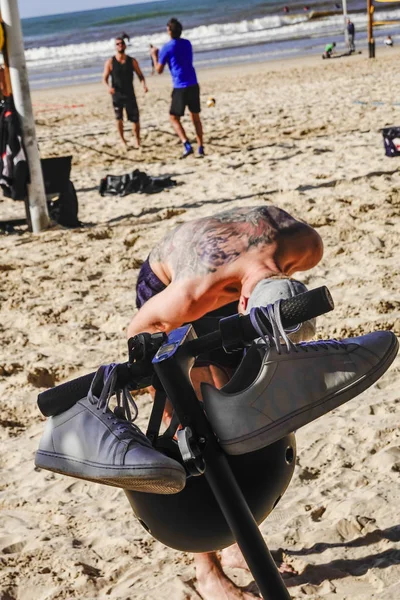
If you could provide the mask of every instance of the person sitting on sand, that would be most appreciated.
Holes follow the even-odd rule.
[[[329,43],[325,46],[325,50],[323,55],[322,56],[323,59],[327,58],[331,58],[331,56],[335,51],[336,43],[334,42],[330,43]]]
[[[389,35],[385,38],[384,43],[387,47],[393,47],[394,44],[393,41],[392,37]]]
[[[123,110],[125,109],[128,121],[132,122],[134,136],[135,136],[137,148],[141,146],[139,111],[135,95],[133,84],[134,73],[136,73],[143,86],[145,94],[148,90],[144,76],[136,59],[131,57],[126,54],[126,46],[125,39],[129,39],[126,33],[115,38],[116,55],[106,61],[103,74],[103,82],[112,96],[112,101],[117,122],[117,129],[123,144],[126,148],[127,144],[124,136],[123,119]],[[109,79],[111,75],[111,86],[109,86]]]
[[[279,299],[291,297],[306,290],[305,286],[291,277],[295,272],[309,270],[319,263],[323,254],[323,242],[315,229],[275,206],[264,206],[234,209],[181,224],[164,237],[141,266],[136,288],[136,304],[139,309],[128,327],[128,338],[143,332],[168,332],[186,323],[193,323],[196,332],[202,334],[215,329],[218,318],[239,312],[245,313],[253,307],[272,303]],[[113,369],[94,396],[91,392],[68,410],[48,419],[35,461],[38,467],[80,478],[143,492],[158,493],[178,493],[186,484],[186,473],[180,463],[156,451],[136,426],[109,409],[106,401]],[[391,338],[391,332],[379,332],[350,340],[307,343],[281,353],[271,347],[268,360],[270,375],[265,393],[257,401],[257,413],[260,425],[269,429],[272,423],[284,424],[288,434],[297,428],[299,414],[315,417],[315,405],[334,396],[338,406],[343,394],[348,394],[342,402],[356,396],[358,382],[367,380],[370,386],[378,378],[386,350],[386,333]],[[215,553],[195,554],[195,562],[199,593],[204,600],[254,600],[255,596],[238,588],[223,571],[223,567],[247,567],[238,547],[234,546],[223,551],[219,559]],[[201,357],[203,365],[192,368],[191,377],[196,392],[201,399],[200,383],[208,382],[219,388],[228,382],[241,360],[242,353],[227,354],[222,349]],[[296,342],[313,337],[315,321],[308,321],[293,334]],[[222,445],[225,438],[232,447],[230,419],[223,419],[224,432],[218,436]],[[279,407],[279,417],[274,417],[268,393],[273,384],[275,403]],[[243,423],[255,412],[246,404],[241,408],[246,412]],[[252,442],[259,442],[259,429],[250,433]],[[280,404],[280,398],[292,398]]]
[[[153,46],[151,51],[157,73],[162,74],[167,63],[171,73],[173,84],[172,100],[170,108],[170,121],[176,133],[185,147],[181,158],[185,158],[194,152],[192,146],[181,123],[181,117],[184,116],[186,105],[189,110],[191,118],[195,128],[198,147],[198,157],[204,157],[203,133],[200,115],[200,91],[195,70],[193,66],[193,53],[190,41],[181,37],[183,27],[177,19],[171,18],[167,25],[167,30],[171,40],[159,50]]]

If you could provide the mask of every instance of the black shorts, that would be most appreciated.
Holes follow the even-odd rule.
[[[136,123],[139,122],[139,111],[136,100],[135,96],[128,97],[124,96],[117,96],[116,98],[114,94],[113,100],[113,104],[116,120],[123,120],[123,109],[125,109],[128,121]]]
[[[170,110],[170,114],[176,116],[180,117],[184,115],[186,106],[188,107],[190,112],[196,114],[200,113],[200,89],[198,84],[184,88],[174,88],[172,94],[172,98]]]

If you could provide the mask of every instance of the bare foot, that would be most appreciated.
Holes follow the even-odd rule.
[[[248,566],[237,544],[235,544],[221,551],[220,558],[222,568],[238,568],[242,569],[249,570]]]
[[[248,566],[237,544],[235,544],[227,548],[222,551],[220,560],[222,568],[237,568],[249,570]],[[274,559],[281,574],[297,575],[297,573],[291,565],[285,562],[283,551],[281,550],[272,553]]]
[[[290,577],[298,575],[298,573],[289,563],[285,561],[285,554],[282,549],[278,549],[278,550],[270,552],[277,566],[279,571],[283,576],[284,579]]]
[[[198,589],[203,600],[253,600],[260,599],[260,596],[245,591],[237,586],[225,576],[222,578],[218,578],[209,577],[203,582],[198,581]]]
[[[196,575],[199,592],[203,600],[254,600],[259,597],[235,585],[225,574],[222,570],[221,566],[217,557],[214,553],[195,555]]]

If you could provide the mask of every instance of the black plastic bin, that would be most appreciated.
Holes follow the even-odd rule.
[[[41,164],[46,194],[49,195],[54,194],[58,194],[66,190],[70,179],[72,156],[65,156],[61,157],[57,157],[44,159],[41,159]]]
[[[72,228],[82,226],[78,219],[78,200],[74,186],[70,179],[72,160],[72,156],[65,156],[43,159],[41,159],[41,164],[50,217],[62,226]]]

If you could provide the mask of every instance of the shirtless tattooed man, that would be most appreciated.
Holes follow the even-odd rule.
[[[311,269],[322,259],[323,245],[319,235],[312,227],[274,206],[259,206],[248,208],[238,208],[181,224],[162,239],[143,264],[138,277],[136,302],[139,309],[128,327],[128,338],[143,332],[168,332],[190,321],[198,333],[206,333],[210,320],[238,312],[244,313],[251,307],[269,304],[280,298],[289,297],[306,289],[301,283],[290,278],[294,273]],[[186,480],[185,470],[178,462],[156,451],[135,425],[117,416],[97,398],[97,391],[95,396],[90,394],[67,411],[48,420],[36,458],[36,466],[81,478],[142,492],[177,493],[184,487]],[[377,332],[342,342],[317,342],[296,346],[296,351],[288,352],[273,377],[274,392],[279,398],[289,391],[296,405],[300,402],[304,413],[321,397],[321,390],[328,386],[328,392],[336,395],[366,376],[372,385],[377,368],[387,360],[388,345],[393,343],[389,332]],[[223,566],[246,566],[238,548],[234,546],[222,552],[219,559],[215,553],[195,555],[195,562],[199,591],[204,600],[252,600],[255,596],[238,588],[224,573]],[[219,388],[228,381],[241,359],[234,354],[229,355],[221,352],[210,357],[208,366],[193,367],[191,374],[193,385],[200,395],[199,382],[208,382]],[[209,417],[221,443],[233,444],[228,424],[218,425]],[[296,373],[305,359],[312,376],[302,385],[295,385]],[[301,325],[294,341],[307,339],[314,334],[313,322]],[[273,368],[282,356],[271,351],[269,359]],[[268,397],[259,412],[267,412]],[[288,433],[293,422],[286,414]],[[329,370],[329,384],[324,376]],[[355,390],[351,398],[361,392]],[[285,414],[286,406],[279,409]]]

